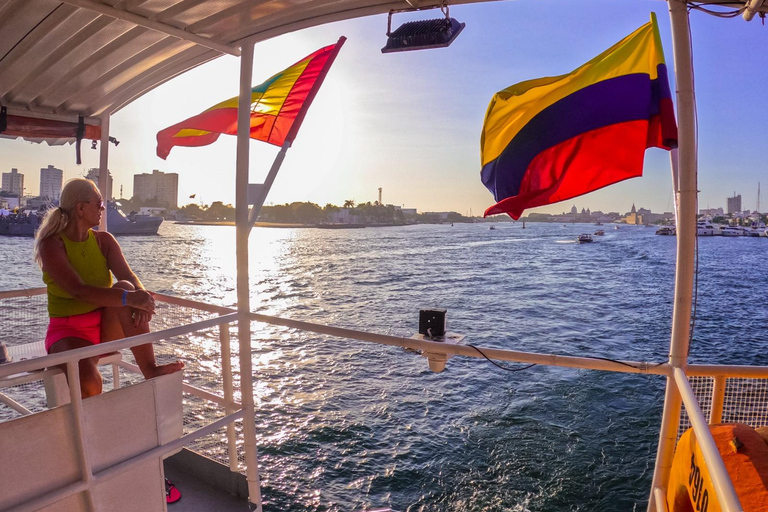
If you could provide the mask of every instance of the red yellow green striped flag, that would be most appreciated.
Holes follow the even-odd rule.
[[[250,138],[281,146],[287,141],[293,142],[309,107],[346,38],[342,36],[337,43],[320,49],[286,69],[273,76],[263,83],[252,88],[251,97]],[[162,130],[157,135],[157,155],[164,160],[174,146],[198,147],[210,144],[217,140],[220,134],[237,135],[237,123],[238,96],[218,104],[197,115]]]

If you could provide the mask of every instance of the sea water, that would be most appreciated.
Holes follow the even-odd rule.
[[[602,511],[645,510],[649,494],[666,382],[662,377],[535,366],[524,371],[504,371],[482,359],[453,357],[442,374],[431,373],[424,358],[401,349],[278,328],[254,329],[253,345],[258,444],[265,509],[285,511],[345,511],[386,506],[407,511]],[[481,223],[335,230],[254,228],[250,244],[251,304],[254,310],[273,315],[405,337],[417,332],[419,308],[447,308],[448,330],[466,335],[465,343],[484,347],[661,363],[667,359],[673,297],[675,237],[654,236],[655,228],[603,225],[606,234],[591,244],[576,244],[577,235],[601,228],[590,225],[496,223],[494,227]],[[699,238],[697,302],[691,361],[768,365],[764,264],[768,255],[768,238]],[[235,228],[165,224],[157,237],[126,237],[118,239],[130,264],[149,289],[225,306],[235,305]],[[0,290],[41,286],[39,271],[31,262],[31,239],[0,238]],[[524,365],[505,364],[512,370]]]

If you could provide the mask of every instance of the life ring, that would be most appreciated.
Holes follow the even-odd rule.
[[[710,425],[711,433],[735,488],[738,497],[745,512],[768,512],[768,444],[756,430],[744,424]],[[667,493],[667,504],[670,512],[722,512],[700,447],[692,428],[686,431],[678,442],[675,453]]]

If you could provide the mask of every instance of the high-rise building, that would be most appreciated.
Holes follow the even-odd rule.
[[[62,187],[63,177],[63,170],[56,168],[52,165],[48,165],[47,168],[40,168],[40,191],[39,195],[43,198],[46,198],[51,201],[57,201],[59,200]]]
[[[134,175],[134,197],[143,201],[155,200],[157,206],[161,206],[171,209],[178,209],[178,173],[165,173],[158,170],[153,170],[152,174],[143,173],[143,174]]]
[[[100,168],[92,168],[88,170],[86,178],[94,182],[99,187],[99,180]],[[113,198],[112,191],[113,184],[113,180],[110,172],[108,170],[107,191],[105,201]],[[99,188],[101,191],[101,186]]]
[[[23,195],[24,191],[24,175],[18,172],[17,168],[12,168],[10,173],[2,173],[2,179],[0,189],[1,191],[19,195]]]
[[[738,213],[742,211],[742,200],[741,195],[737,195],[734,191],[734,196],[727,198],[727,213],[730,214]]]

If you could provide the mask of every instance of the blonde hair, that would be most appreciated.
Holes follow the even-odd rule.
[[[40,248],[43,241],[49,237],[57,235],[67,227],[78,203],[91,201],[94,193],[99,194],[98,190],[92,181],[82,178],[75,178],[66,182],[60,195],[59,207],[48,210],[43,219],[35,235],[34,248],[34,260],[38,265],[42,267],[42,263],[40,253]]]

